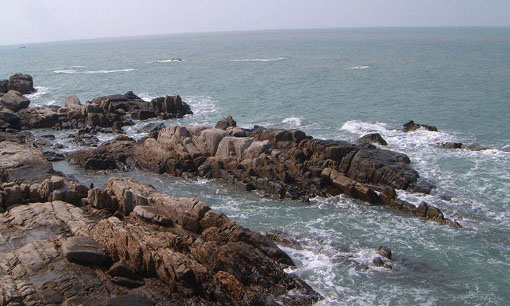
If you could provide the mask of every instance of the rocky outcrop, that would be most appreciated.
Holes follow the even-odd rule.
[[[7,89],[10,90],[14,90],[19,92],[23,94],[28,94],[32,93],[36,91],[33,86],[33,80],[32,76],[27,74],[18,73],[11,76],[10,77],[7,85]]]
[[[131,179],[112,178],[106,188],[90,190],[86,201],[95,206],[80,208],[60,200],[44,201],[21,205],[21,200],[8,207],[6,212],[0,214],[0,300],[2,305],[224,305],[310,305],[321,297],[301,280],[282,271],[286,266],[292,264],[290,258],[275,245],[260,235],[239,226],[220,213],[211,209],[204,203],[191,199],[177,199],[157,192],[153,187],[140,184]],[[154,216],[137,214],[137,207],[150,208]],[[162,216],[171,222],[159,223],[155,216]],[[62,184],[52,178],[53,184]],[[115,210],[117,217],[110,216]]]
[[[9,90],[8,92],[1,97],[0,98],[0,107],[3,107],[15,112],[28,107],[30,103],[30,100],[22,95],[20,92],[13,90]]]
[[[95,150],[86,150],[74,152],[69,155],[70,161],[85,169],[95,170],[116,169],[122,169],[137,168],[137,162],[133,159],[132,154],[136,142],[132,139],[125,136],[118,136],[118,137],[103,144]]]
[[[133,92],[129,92],[123,95],[112,95],[97,98],[82,104],[77,96],[69,96],[66,100],[65,107],[51,106],[28,108],[18,112],[26,128],[54,128],[58,129],[83,128],[86,126],[102,128],[113,128],[119,131],[122,126],[131,125],[135,123],[130,119],[143,120],[154,118],[166,119],[175,118],[181,118],[187,114],[193,114],[188,104],[182,101],[181,96],[168,96],[154,99],[149,103],[136,96]]]
[[[140,184],[130,178],[112,178],[105,189],[94,189],[89,192],[89,201],[93,207],[119,212],[123,219],[112,217],[100,221],[91,231],[91,237],[97,241],[115,261],[122,261],[138,274],[148,277],[155,277],[167,284],[174,284],[177,291],[187,296],[199,296],[220,304],[239,304],[250,305],[257,303],[268,305],[276,305],[282,303],[288,305],[310,304],[320,297],[303,282],[283,271],[283,267],[293,264],[292,260],[272,242],[261,235],[239,226],[220,213],[213,210],[204,203],[190,198],[175,198],[157,192],[153,187]],[[151,208],[149,214],[140,213],[139,206],[147,212],[147,207]],[[170,221],[160,223],[165,218]],[[296,291],[289,295],[289,290]]]
[[[417,130],[422,128],[427,130],[437,132],[438,130],[436,126],[426,125],[422,124],[418,124],[411,120],[403,125],[403,131],[405,132],[409,132]]]
[[[369,144],[361,146],[342,141],[320,140],[315,139],[298,130],[279,130],[259,128],[252,130],[244,130],[247,137],[232,137],[226,130],[201,126],[174,126],[160,130],[157,136],[144,139],[137,143],[126,139],[113,141],[96,149],[83,151],[72,155],[72,160],[83,167],[89,163],[99,165],[96,169],[100,169],[102,160],[106,160],[109,168],[127,169],[131,166],[140,167],[158,173],[166,173],[176,176],[192,174],[210,178],[220,178],[244,190],[260,190],[271,196],[303,200],[316,196],[329,196],[341,193],[377,205],[384,205],[442,223],[458,226],[458,224],[445,218],[439,210],[435,207],[428,213],[421,208],[397,199],[395,189],[403,189],[430,192],[433,187],[428,181],[420,179],[418,173],[411,167],[409,158],[403,154],[377,148]],[[117,147],[121,148],[126,163],[107,159],[117,154]]]
[[[4,107],[0,106],[0,131],[5,131],[9,132],[11,131],[20,130],[22,126],[22,122],[20,117],[16,113],[9,109]]]
[[[388,144],[384,138],[378,133],[369,133],[371,134],[367,134],[359,138],[357,141],[360,144],[365,144],[376,143],[385,146],[389,145]]]
[[[8,90],[8,80],[0,80],[0,95],[6,93]]]

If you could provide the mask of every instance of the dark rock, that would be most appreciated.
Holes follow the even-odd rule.
[[[111,266],[107,273],[112,277],[121,277],[131,279],[137,279],[138,277],[136,274],[129,265],[128,265],[123,261],[118,261]]]
[[[9,78],[8,87],[9,90],[15,90],[23,94],[28,94],[32,93],[36,91],[33,86],[33,77],[27,74],[18,73],[13,75]]]
[[[215,128],[222,129],[224,130],[230,127],[236,127],[236,121],[231,117],[233,116],[227,116],[227,117],[217,122]]]
[[[11,110],[4,107],[0,107],[0,130],[4,130],[5,131],[9,129],[20,130],[21,128],[21,119],[16,113]]]
[[[387,146],[388,144],[379,133],[370,133],[372,134],[367,134],[358,139],[357,142],[361,144],[364,143],[377,143],[384,146]]]
[[[463,149],[473,151],[481,151],[489,149],[478,144],[467,144],[452,142],[442,142],[444,143],[439,143],[439,146],[446,149]]]
[[[63,254],[68,260],[82,264],[100,266],[109,259],[108,258],[105,253],[100,246],[96,241],[88,237],[84,236],[79,236],[75,237],[72,237],[66,240],[62,245],[62,250]]]
[[[165,124],[163,123],[149,123],[142,128],[137,131],[140,133],[146,133],[155,132],[165,128]]]
[[[403,131],[405,132],[409,132],[417,130],[421,128],[423,128],[430,131],[434,131],[436,132],[438,131],[437,127],[429,125],[419,124],[413,123],[415,122],[411,120],[403,125]]]
[[[59,108],[58,106],[43,106],[41,107],[33,107],[20,110],[18,113],[23,122],[23,126],[30,129],[37,128],[54,128],[58,124],[65,120],[66,116],[58,112]]]
[[[374,266],[378,267],[382,267],[384,266],[384,262],[382,258],[381,257],[377,257],[373,259],[373,262]]]
[[[113,283],[118,285],[121,286],[131,288],[135,288],[143,286],[145,283],[141,280],[136,280],[117,276],[112,278]]]
[[[13,111],[16,112],[20,110],[28,107],[30,103],[30,100],[22,95],[21,93],[15,90],[10,90],[0,98],[0,105]]]
[[[8,89],[8,80],[0,80],[0,94],[7,93]]]
[[[377,249],[378,254],[382,256],[391,260],[392,258],[392,252],[390,248],[385,246],[379,246]]]
[[[46,159],[51,162],[60,161],[65,160],[65,156],[61,153],[51,150],[47,150],[43,152],[43,153]]]

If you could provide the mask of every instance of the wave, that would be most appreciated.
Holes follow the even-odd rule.
[[[71,74],[78,73],[78,71],[74,69],[62,69],[58,70],[55,70],[54,73],[59,74]]]
[[[171,59],[163,60],[159,60],[156,62],[161,63],[169,63],[176,62],[180,62],[184,61],[180,58],[175,58]]]
[[[300,127],[302,124],[302,119],[297,117],[289,117],[282,120],[282,123],[295,127]]]
[[[233,59],[230,61],[235,62],[270,62],[284,60],[283,56],[278,58],[262,58],[244,59]]]
[[[106,70],[97,70],[79,71],[75,69],[65,69],[55,70],[54,73],[59,74],[104,74],[120,72],[127,72],[134,71],[137,69],[131,68],[126,68],[126,69]]]
[[[86,71],[82,73],[89,74],[104,74],[120,72],[128,72],[137,70],[133,68],[132,68],[128,68],[126,69],[108,70],[104,70]]]
[[[157,97],[155,96],[153,96],[146,93],[142,93],[138,94],[138,96],[139,97],[143,100],[147,102],[149,102],[153,99]]]
[[[352,70],[366,69],[371,68],[371,66],[366,65],[364,66],[355,66],[348,68]]]
[[[47,87],[41,86],[38,86],[34,87],[37,91],[31,94],[25,95],[29,100],[35,100],[47,94],[49,90],[49,88]]]
[[[193,117],[206,115],[217,113],[218,111],[215,101],[211,97],[207,96],[186,96],[181,98],[183,101],[189,104],[194,114]]]

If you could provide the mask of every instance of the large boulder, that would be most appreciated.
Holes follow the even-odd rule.
[[[13,75],[9,78],[8,87],[9,90],[14,90],[18,91],[23,94],[28,94],[32,93],[36,91],[33,86],[33,80],[32,76],[27,74],[18,73]]]
[[[38,107],[33,107],[20,110],[18,114],[22,120],[24,126],[29,129],[38,128],[52,128],[56,127],[60,123],[66,121],[66,114],[59,112],[60,107],[56,106],[42,106]]]
[[[30,100],[22,95],[19,91],[14,90],[10,90],[0,98],[0,106],[2,106],[16,112],[20,110],[28,107],[30,103]]]
[[[361,144],[372,143],[377,143],[384,146],[387,146],[388,144],[384,138],[378,133],[370,133],[361,137],[356,141]]]

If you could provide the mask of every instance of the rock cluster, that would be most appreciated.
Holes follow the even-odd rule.
[[[461,225],[444,217],[440,210],[427,204],[417,207],[407,202],[397,199],[395,189],[430,191],[434,186],[424,180],[419,180],[419,175],[410,165],[410,159],[403,154],[377,148],[371,145],[357,145],[342,141],[322,140],[315,139],[298,130],[287,130],[258,128],[251,130],[243,130],[243,136],[232,136],[234,126],[221,124],[227,130],[202,126],[174,126],[163,129],[155,136],[136,142],[125,137],[113,140],[95,149],[87,150],[71,154],[71,160],[85,168],[96,169],[110,168],[127,169],[131,167],[138,167],[158,173],[166,173],[176,176],[191,174],[211,178],[220,178],[245,190],[260,190],[275,197],[306,200],[310,197],[342,194],[374,204],[382,204],[429,219],[454,226]],[[122,154],[122,159],[110,158]]]

